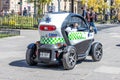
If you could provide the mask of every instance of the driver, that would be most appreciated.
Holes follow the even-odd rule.
[[[78,25],[79,27],[78,23],[74,23],[72,28],[70,27],[68,27],[64,30],[69,33],[70,32],[76,32],[78,29]]]

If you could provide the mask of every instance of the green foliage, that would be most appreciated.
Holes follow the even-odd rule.
[[[6,34],[0,34],[0,38],[8,37],[12,36],[16,36],[18,35]]]
[[[13,20],[11,20],[7,23],[11,26],[15,26],[16,22]]]
[[[39,7],[38,8],[38,14],[40,15],[44,13],[43,10],[45,9],[43,9],[46,4],[51,4],[49,3],[53,1],[51,0],[26,0],[31,3],[36,2],[37,2],[37,6],[35,5],[36,3],[34,3],[35,7]]]
[[[19,16],[13,15],[15,16],[8,16],[0,18],[0,25],[7,26],[11,27],[9,28],[13,28],[17,29],[15,28],[28,29],[33,29],[35,24],[36,26],[38,24],[37,19],[33,18],[34,17],[24,16]]]
[[[38,3],[44,4],[48,4],[53,1],[51,0],[36,0],[38,1]]]

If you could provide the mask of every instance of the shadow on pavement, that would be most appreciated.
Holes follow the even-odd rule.
[[[81,60],[77,61],[77,64],[81,64],[83,62],[88,62],[86,63],[91,62],[95,62],[93,60],[85,59],[86,60]]]
[[[29,66],[26,62],[25,60],[16,60],[18,61],[14,61],[8,64],[11,66],[21,67],[32,68],[45,69],[58,70],[59,71],[64,70],[62,66],[63,65],[57,64],[51,65],[39,64],[36,66]]]
[[[120,47],[120,44],[115,45],[118,47]]]
[[[92,60],[86,59],[82,62],[95,62]]]
[[[44,69],[55,70],[60,71],[64,70],[62,64],[54,64],[48,65],[39,63],[37,66],[29,66],[26,62],[25,60],[16,60],[18,61],[14,61],[8,64],[11,66],[21,67],[32,68]],[[94,62],[92,60],[88,60],[87,59],[83,60],[77,61],[77,64],[76,65],[80,64],[83,65],[80,63],[85,62]]]

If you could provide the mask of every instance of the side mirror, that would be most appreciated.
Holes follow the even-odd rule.
[[[92,26],[89,26],[89,28],[90,32],[94,32],[94,30]]]

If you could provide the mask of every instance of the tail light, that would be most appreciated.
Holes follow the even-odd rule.
[[[56,30],[56,27],[53,25],[40,25],[39,29],[43,31],[52,31]]]

